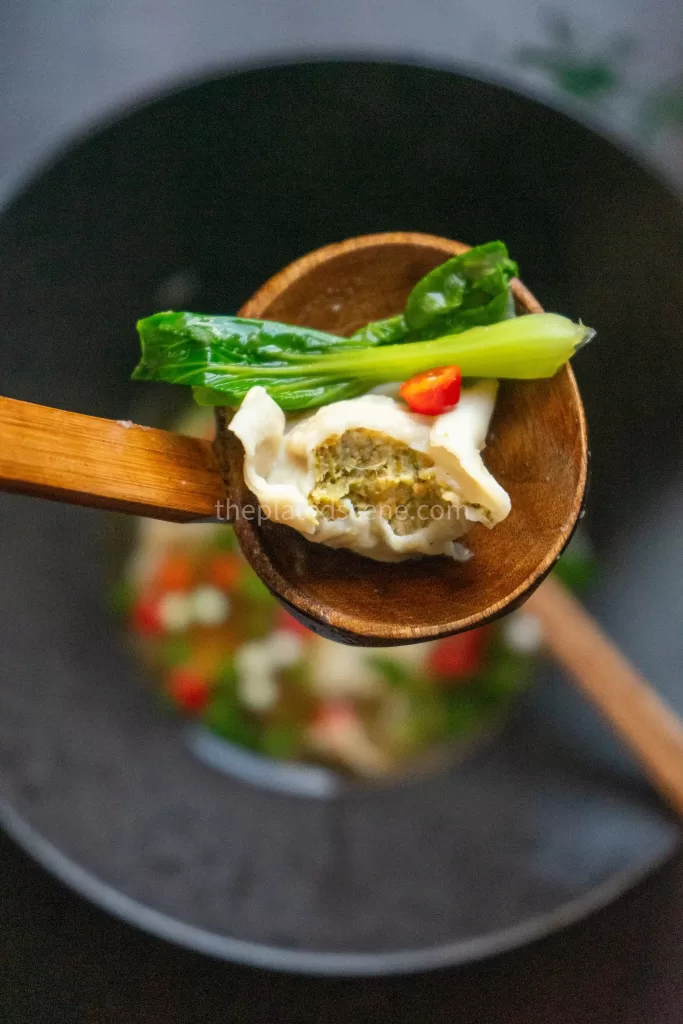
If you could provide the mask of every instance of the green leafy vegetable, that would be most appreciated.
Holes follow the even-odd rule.
[[[592,334],[590,330],[554,314],[536,314],[515,319],[510,281],[518,269],[501,242],[491,242],[456,256],[426,275],[410,293],[404,313],[365,326],[348,339],[316,330],[272,322],[180,312],[159,313],[138,322],[143,357],[132,378],[191,385],[199,405],[239,405],[251,387],[262,386],[285,411],[302,410],[363,394],[378,384],[405,380],[420,372],[447,365],[458,365],[464,377],[531,378],[552,376]]]
[[[514,309],[510,310],[508,300],[510,296],[509,282],[518,272],[517,264],[508,257],[507,247],[501,242],[492,242],[474,248],[449,260],[429,273],[415,286],[408,299],[405,310],[405,321],[410,331],[415,332],[428,330],[432,337],[442,334],[453,334],[473,326],[481,326],[497,322],[514,313]]]
[[[597,563],[588,538],[580,526],[576,533],[556,564],[554,572],[566,586],[573,590],[582,591],[588,589],[595,580],[597,573]]]
[[[400,343],[407,340],[409,336],[409,329],[406,323],[404,315],[402,314],[383,320],[371,322],[352,335],[352,340],[361,342],[370,346]]]
[[[232,528],[226,525],[224,528],[217,532],[211,541],[211,547],[217,551],[234,552],[240,549],[239,548]]]
[[[264,726],[261,736],[260,747],[261,751],[268,756],[281,759],[292,759],[301,753],[300,730],[295,724],[279,723],[269,723]]]
[[[333,352],[365,350],[366,343],[314,330],[271,322],[224,316],[169,312],[156,314],[138,322],[143,358],[133,373],[133,379],[191,385],[200,390],[194,394],[200,405],[239,405],[250,388],[260,383],[284,409],[304,409],[358,395],[369,389],[360,382],[311,373],[311,360]],[[288,369],[288,380],[277,381],[282,369]]]
[[[193,650],[185,637],[170,637],[164,643],[162,649],[162,657],[164,665],[168,668],[175,668],[187,664],[189,661]]]
[[[245,566],[245,570],[240,580],[239,587],[239,593],[248,600],[267,607],[277,605],[276,599],[257,575]]]
[[[445,712],[444,731],[451,738],[459,738],[480,729],[488,722],[492,720],[500,709],[485,686],[478,682],[474,683],[444,692]]]
[[[447,261],[423,277],[409,294],[404,313],[385,320],[372,322],[354,334],[353,338],[371,344],[393,344],[401,342],[433,339],[441,335],[458,333],[471,327],[491,324],[514,315],[514,302],[509,285],[511,278],[518,273],[517,264],[509,258],[506,246],[499,240],[471,249]]]
[[[246,322],[227,317],[197,317],[192,314],[159,314],[138,323],[144,356],[133,378],[193,385],[199,405],[239,405],[249,389],[260,384],[284,410],[304,409],[363,394],[379,383],[405,380],[422,371],[445,365],[458,365],[465,377],[535,378],[552,376],[592,335],[592,331],[556,314],[532,314],[428,341],[361,347],[351,339],[337,339],[336,347],[321,340],[320,332],[311,332],[311,348],[306,350],[305,330],[271,323],[251,327],[253,338],[243,329]],[[234,334],[229,325],[238,325]]]
[[[389,656],[383,655],[371,655],[368,658],[368,662],[379,672],[389,686],[394,689],[401,690],[411,690],[414,686],[414,674],[408,666]]]
[[[260,745],[260,739],[259,730],[255,722],[246,715],[240,706],[235,694],[226,689],[222,688],[215,692],[204,717],[206,724],[224,738],[256,751]]]

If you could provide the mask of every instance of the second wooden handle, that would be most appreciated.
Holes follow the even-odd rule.
[[[550,576],[528,600],[525,607],[540,620],[546,642],[553,655],[571,676],[588,698],[597,706],[619,735],[632,750],[658,790],[678,813],[683,817],[683,723],[602,631],[594,620],[558,581]]]

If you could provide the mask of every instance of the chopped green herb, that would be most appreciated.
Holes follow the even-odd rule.
[[[478,683],[446,690],[444,694],[445,706],[444,732],[451,738],[459,738],[486,725],[500,708],[499,702],[492,700],[492,696],[485,686]]]
[[[588,589],[595,580],[597,573],[597,564],[590,545],[584,532],[578,530],[556,564],[554,571],[564,584],[573,590],[582,591]]]
[[[217,689],[214,694],[204,717],[206,724],[224,738],[241,745],[254,750],[258,749],[260,745],[260,728],[243,711],[237,701],[235,694],[223,689]]]
[[[108,605],[113,614],[120,616],[128,614],[131,610],[136,600],[136,593],[132,584],[126,579],[121,579],[111,586],[108,593]]]
[[[233,657],[227,652],[219,665],[215,675],[216,682],[219,687],[227,688],[232,693],[234,694],[237,676]]]
[[[292,759],[300,752],[299,731],[296,726],[282,723],[269,723],[263,729],[261,735],[261,749],[264,754],[271,757],[286,759]]]
[[[242,595],[250,600],[260,603],[266,606],[274,607],[277,603],[276,599],[257,575],[245,567],[245,572],[240,582],[239,591]]]
[[[413,690],[415,686],[413,672],[404,664],[386,655],[370,654],[367,660],[380,674],[390,687],[402,690]]]
[[[239,546],[235,537],[233,528],[229,526],[225,526],[216,531],[215,535],[212,540],[212,547],[219,551],[230,552],[234,552],[239,550]]]
[[[184,637],[171,637],[164,640],[162,651],[162,657],[164,665],[168,668],[175,668],[184,665],[189,661],[192,651],[191,645]]]

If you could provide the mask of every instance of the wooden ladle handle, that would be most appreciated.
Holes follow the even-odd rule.
[[[676,811],[683,817],[683,723],[609,639],[574,597],[556,579],[549,577],[529,599],[524,607],[540,620],[546,644],[554,657],[584,693],[598,708],[624,742],[634,753],[655,787]]]
[[[219,465],[211,442],[123,421],[115,421],[83,415],[6,398],[0,398],[0,489],[91,507],[180,522],[188,522],[216,517],[225,496],[225,489]]]

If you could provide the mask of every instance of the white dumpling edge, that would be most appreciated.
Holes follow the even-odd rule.
[[[268,518],[298,531],[312,541],[345,548],[378,560],[396,561],[423,555],[447,555],[461,561],[470,556],[459,540],[476,521],[490,528],[505,519],[511,509],[510,497],[485,466],[481,456],[495,404],[498,382],[485,379],[463,389],[459,403],[453,410],[435,418],[411,413],[403,403],[386,394],[372,394],[330,404],[308,413],[288,418],[263,387],[256,386],[248,392],[228,427],[240,440],[244,449],[244,480]],[[354,428],[378,431],[428,455],[433,460],[438,480],[452,495],[451,499],[458,507],[457,514],[441,519],[428,519],[424,528],[403,536],[396,535],[387,521],[371,512],[350,508],[347,518],[327,520],[307,499],[314,485],[314,451],[326,439]]]

